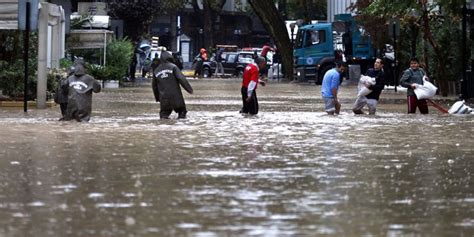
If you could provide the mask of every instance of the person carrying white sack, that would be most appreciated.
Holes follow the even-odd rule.
[[[377,57],[374,63],[374,68],[372,68],[367,71],[366,75],[361,78],[362,86],[359,90],[358,96],[355,102],[352,110],[356,114],[364,114],[363,107],[367,105],[369,112],[369,114],[374,115],[376,111],[376,107],[381,93],[384,88],[385,84],[385,76],[383,70],[383,60]]]
[[[424,84],[424,81],[428,78],[424,76],[427,74],[419,66],[419,62],[417,58],[414,57],[410,59],[410,67],[404,71],[402,76],[400,80],[400,86],[407,88],[407,99],[408,113],[416,113],[417,106],[421,114],[428,114],[429,112],[428,107],[427,98],[420,98],[416,96],[415,90],[419,87]]]

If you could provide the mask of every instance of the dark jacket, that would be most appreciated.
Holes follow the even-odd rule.
[[[371,85],[367,88],[373,91],[367,95],[366,98],[368,99],[372,99],[379,100],[379,97],[381,93],[384,88],[385,84],[385,76],[383,71],[382,70],[376,71],[375,69],[371,68],[370,70],[369,68],[366,74],[367,76],[375,78],[376,82],[376,84],[375,85]]]
[[[173,110],[185,107],[185,102],[181,90],[180,85],[188,92],[192,94],[193,90],[191,86],[185,77],[177,66],[170,62],[173,60],[172,55],[165,51],[161,53],[159,66],[154,70],[154,77],[152,83],[152,87],[156,101],[160,101],[160,106],[161,110]]]
[[[222,62],[222,57],[223,49],[218,49],[216,53],[215,60],[217,62]]]
[[[411,88],[411,84],[415,83],[418,84],[423,85],[423,77],[426,73],[420,67],[418,70],[414,70],[410,68],[403,72],[403,74],[400,80],[400,85],[403,87],[408,88],[407,91],[407,95],[409,96],[413,96],[415,95],[414,90],[415,89]]]
[[[92,105],[92,92],[98,93],[101,89],[101,84],[91,76],[85,73],[83,66],[76,66],[75,73],[64,81],[61,86],[61,90],[67,91],[68,97],[68,104],[66,114],[64,120],[70,120],[74,119],[77,121],[89,121],[91,115]]]
[[[54,101],[59,104],[63,104],[68,102],[68,91],[62,89],[62,85],[66,83],[67,78],[62,78],[58,80],[60,81],[59,82],[56,91],[54,95]]]

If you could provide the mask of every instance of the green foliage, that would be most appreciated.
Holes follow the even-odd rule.
[[[188,0],[136,0],[132,1],[114,0],[107,1],[109,10],[108,14],[115,18],[124,20],[124,34],[134,40],[135,40],[146,33],[149,25],[152,21],[154,16],[162,14],[171,13],[183,8],[184,4],[188,2]]]
[[[288,19],[302,19],[306,22],[313,20],[325,20],[327,17],[327,0],[294,0],[292,1],[287,1]]]
[[[119,68],[124,73],[130,64],[134,48],[132,42],[126,38],[119,40],[114,40],[109,44],[107,46],[106,61],[108,66]]]
[[[59,61],[60,67],[61,69],[65,69],[67,72],[67,68],[68,70],[73,64],[73,63],[70,59],[66,58],[64,58],[60,59],[60,63]]]
[[[19,31],[4,30],[0,32],[0,56],[0,90],[2,90],[3,94],[13,98],[23,96],[24,92],[24,72],[23,47],[23,40],[22,33]],[[28,65],[28,78],[27,82],[28,84],[27,99],[34,99],[36,96],[37,49],[37,45],[38,43],[36,34],[30,33]]]
[[[462,72],[461,65],[461,32],[462,6],[467,2],[464,0],[435,0],[430,3],[426,1],[400,0],[399,1],[385,0],[359,0],[352,8],[357,9],[357,13],[365,17],[370,20],[360,22],[369,29],[376,24],[369,19],[380,18],[379,22],[388,22],[389,19],[394,18],[400,19],[401,36],[398,38],[399,50],[397,53],[397,57],[402,69],[408,67],[408,59],[410,54],[411,40],[414,34],[412,34],[413,30],[418,31],[418,35],[416,39],[417,49],[417,55],[429,70],[428,73],[436,82],[440,82],[442,95],[446,95],[446,81],[451,80],[458,80]]]
[[[106,60],[106,66],[101,66],[94,64],[89,64],[87,67],[88,73],[96,79],[101,80],[122,80],[125,75],[132,58],[133,50],[133,45],[130,40],[125,38],[120,40],[114,40],[109,44],[107,45]]]

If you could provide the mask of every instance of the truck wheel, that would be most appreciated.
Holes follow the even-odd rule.
[[[318,73],[318,78],[316,82],[316,85],[321,85],[324,77],[325,73],[331,69],[333,67],[330,65],[324,65],[320,71]]]
[[[208,67],[204,67],[203,70],[203,76],[204,78],[208,78],[212,76],[211,75],[210,68]]]

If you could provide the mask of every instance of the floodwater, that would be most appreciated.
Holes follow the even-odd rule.
[[[240,116],[240,86],[238,80],[211,80],[191,81],[195,94],[186,96],[189,113],[186,120],[159,120],[159,105],[155,103],[150,86],[107,90],[94,96],[93,115],[90,123],[59,122],[59,107],[39,111],[32,109],[25,115],[21,109],[0,109],[0,236],[472,236],[474,232],[474,160],[473,149],[474,117],[442,115],[434,111],[429,115],[407,115],[402,93],[384,92],[377,116],[354,116],[349,111],[355,93],[353,88],[342,88],[342,115],[335,117],[324,114],[317,86],[282,83],[274,83],[258,89],[261,111],[257,117]]]

